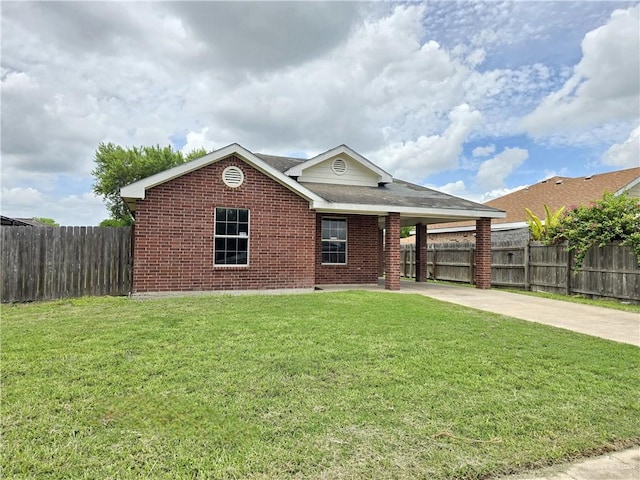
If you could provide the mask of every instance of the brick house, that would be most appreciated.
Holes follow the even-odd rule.
[[[505,216],[502,211],[396,179],[347,146],[340,146],[307,160],[252,153],[236,143],[123,187],[120,194],[135,216],[134,239],[133,293],[271,289],[312,290],[315,286],[333,284],[377,284],[379,276],[385,272],[385,289],[396,290],[400,288],[399,256],[401,225],[416,225],[422,245],[418,281],[426,281],[426,225],[457,220],[475,220],[478,228],[478,263],[476,283],[479,288],[490,288],[491,277],[490,264],[491,219]]]

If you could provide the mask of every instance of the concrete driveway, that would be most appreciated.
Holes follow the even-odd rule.
[[[541,323],[585,334],[634,345],[640,346],[640,314],[599,307],[501,291],[496,289],[482,290],[466,286],[447,285],[432,282],[418,283],[411,281],[401,281],[401,289],[402,293],[417,293],[440,300],[530,321]]]

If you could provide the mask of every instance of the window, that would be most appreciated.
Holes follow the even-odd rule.
[[[322,264],[346,264],[347,230],[347,224],[346,219],[324,218],[322,221]]]
[[[227,208],[215,208],[214,265],[248,265],[249,232],[249,210],[245,209]]]

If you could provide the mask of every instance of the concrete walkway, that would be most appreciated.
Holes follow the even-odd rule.
[[[534,322],[542,323],[577,332],[633,345],[640,346],[640,314],[599,307],[501,291],[496,289],[482,290],[466,286],[432,283],[422,283],[403,281],[401,285],[401,293],[419,293],[436,299]]]
[[[503,480],[636,480],[640,479],[640,447],[630,449],[601,456],[578,462],[562,464],[528,473],[514,476],[503,477]]]
[[[467,286],[433,283],[419,283],[412,281],[402,281],[399,293],[424,295],[440,300],[490,312],[497,313],[529,321],[541,323],[581,333],[624,343],[640,346],[640,314],[599,307],[501,291],[495,289],[481,290]],[[524,474],[501,478],[511,480],[640,480],[640,447],[634,448],[576,462],[558,465]],[[362,289],[383,291],[384,285],[364,287],[358,286],[327,287],[327,290]]]

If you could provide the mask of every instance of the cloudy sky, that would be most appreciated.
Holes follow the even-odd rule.
[[[431,1],[423,3],[192,2],[1,2],[1,158],[2,215],[20,217],[50,217],[64,225],[96,225],[108,216],[101,199],[92,194],[94,152],[100,142],[134,145],[169,144],[186,151],[199,146],[211,150],[236,142],[254,152],[308,157],[344,143],[399,178],[481,202],[554,175],[578,176],[640,166],[640,7],[638,2],[511,2]]]

